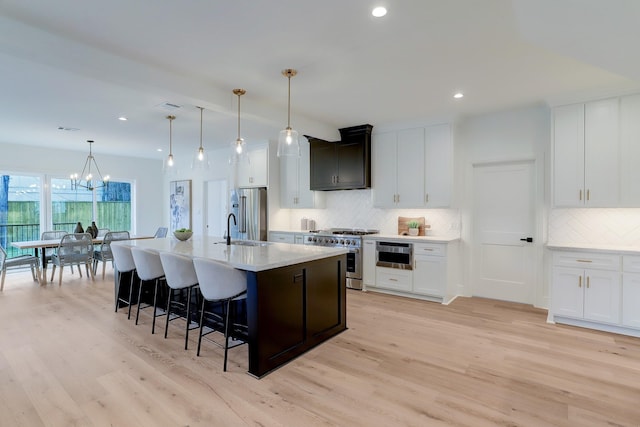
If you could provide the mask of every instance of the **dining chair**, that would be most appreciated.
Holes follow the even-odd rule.
[[[92,236],[87,233],[74,233],[64,235],[61,240],[57,250],[51,257],[51,261],[53,265],[51,278],[50,281],[53,281],[56,269],[56,267],[60,267],[59,278],[59,284],[61,286],[64,266],[76,264],[82,277],[82,273],[80,267],[83,263],[87,272],[87,276],[91,276],[94,281],[93,268],[93,243]]]
[[[138,294],[138,301],[135,324],[137,325],[141,308],[153,307],[152,335],[155,331],[156,318],[164,314],[158,314],[157,303],[160,281],[165,279],[165,275],[158,251],[132,247],[131,250],[135,265],[137,274],[141,281]],[[149,282],[154,282],[153,295],[153,304],[148,304],[142,307],[141,299],[142,297],[143,285]]]
[[[167,314],[164,337],[167,338],[169,322],[177,319],[184,318],[186,322],[185,335],[185,350],[188,350],[188,337],[190,329],[195,329],[195,327],[191,327],[191,299],[193,291],[198,285],[198,280],[193,263],[192,258],[182,255],[166,252],[160,252],[160,258],[165,274],[166,281],[169,288],[166,310]],[[176,291],[182,295],[183,291],[187,292],[186,302],[183,300],[173,300],[173,296]],[[171,311],[174,306],[182,311],[180,314],[174,313],[173,319],[171,316]]]
[[[3,291],[7,268],[30,266],[34,281],[39,281],[40,277],[40,262],[38,258],[32,255],[24,255],[8,258],[7,254],[4,248],[0,244],[0,270],[1,274],[0,285],[0,292]]]
[[[68,234],[68,232],[61,230],[53,230],[51,231],[46,231],[42,232],[41,236],[41,240],[55,240],[60,241],[64,235]],[[47,265],[51,260],[51,256],[56,252],[57,248],[43,248],[42,251],[44,251],[43,264],[42,272],[43,276],[43,281],[47,282],[46,281],[46,273]]]
[[[165,238],[167,234],[168,230],[168,228],[166,227],[159,227],[154,235],[154,238]]]
[[[218,330],[212,327],[209,332],[203,333],[206,318],[208,324],[211,317],[214,323],[222,321],[224,338],[224,345],[212,340],[208,340],[224,348],[224,358],[223,371],[226,371],[228,349],[233,348],[246,343],[248,332],[246,315],[240,316],[235,308],[238,303],[246,304],[247,282],[245,271],[236,269],[226,264],[206,258],[194,258],[193,263],[197,275],[200,291],[203,296],[200,317],[200,324],[197,353],[198,357],[200,353],[202,337]],[[222,315],[212,310],[206,311],[206,303],[213,303],[217,305],[222,305]],[[236,343],[230,346],[229,342],[230,336]],[[241,312],[246,313],[246,309]]]
[[[98,230],[97,237],[104,237],[110,230],[111,229],[105,228],[99,228]]]
[[[113,265],[113,258],[111,248],[111,242],[121,240],[129,240],[130,236],[128,231],[124,231],[110,232],[110,231],[105,234],[99,249],[94,250],[93,257],[93,271],[95,276],[99,262],[103,262],[102,273],[102,278],[104,281],[106,265],[110,261]]]
[[[111,250],[114,262],[114,266],[117,273],[116,284],[117,288],[116,292],[115,311],[117,313],[120,301],[128,305],[128,320],[131,316],[132,300],[134,285],[134,281],[136,274],[136,268],[130,246],[117,244],[111,246]],[[125,273],[130,273],[130,283],[128,299],[125,299],[120,296],[120,290],[122,279],[122,275]]]

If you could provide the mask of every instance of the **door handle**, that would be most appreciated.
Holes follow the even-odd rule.
[[[533,242],[533,238],[532,237],[529,237],[525,238],[521,238],[520,241]]]

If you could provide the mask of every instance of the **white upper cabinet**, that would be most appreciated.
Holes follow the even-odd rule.
[[[620,103],[620,156],[621,186],[620,190],[622,206],[631,207],[636,207],[640,206],[640,125],[640,94],[622,97]]]
[[[449,124],[410,129],[372,135],[373,202],[374,206],[386,208],[408,208],[445,207],[450,205],[452,174],[452,144]]]
[[[555,206],[579,207],[614,207],[620,205],[619,162],[619,99],[615,98],[581,104],[562,106],[554,109],[554,181],[553,185]]]
[[[325,208],[325,194],[321,191],[310,191],[310,149],[308,141],[304,138],[300,138],[300,157],[280,157],[280,183],[281,207],[286,208]]]
[[[425,188],[424,192],[425,204],[426,208],[437,208],[448,207],[451,205],[451,201],[453,178],[453,147],[451,133],[451,128],[449,124],[443,124],[439,125],[431,126],[425,128],[425,149],[424,184]]]
[[[247,162],[242,161],[236,164],[236,168],[235,170],[237,178],[236,182],[238,187],[268,187],[268,147],[265,143],[248,148],[247,156],[249,161]]]

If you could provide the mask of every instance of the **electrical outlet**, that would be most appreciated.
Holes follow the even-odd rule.
[[[453,230],[459,230],[460,228],[460,223],[458,222],[452,222],[450,226],[450,229]]]

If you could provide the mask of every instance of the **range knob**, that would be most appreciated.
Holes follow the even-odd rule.
[[[342,240],[342,239],[338,242],[342,245],[343,245],[345,244],[345,240]],[[347,245],[348,244],[348,240],[347,239],[346,243]]]

